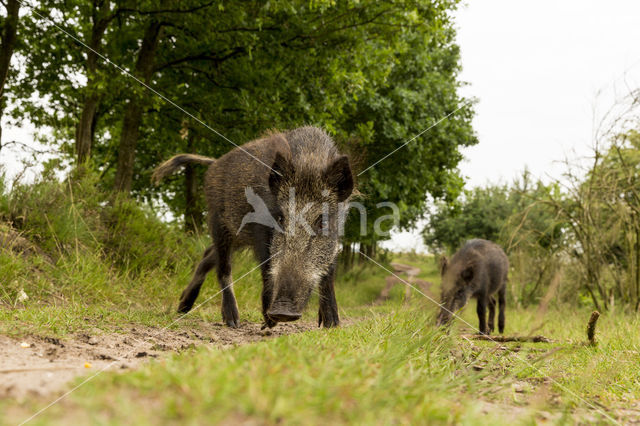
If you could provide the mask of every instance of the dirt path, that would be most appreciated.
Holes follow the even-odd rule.
[[[243,323],[239,329],[231,329],[220,323],[209,324],[195,331],[175,330],[138,326],[131,326],[123,332],[110,334],[96,333],[92,335],[84,333],[73,335],[65,339],[31,336],[18,340],[0,335],[0,398],[15,398],[20,399],[31,396],[45,396],[60,390],[72,379],[78,376],[93,374],[106,367],[110,371],[124,371],[138,366],[148,360],[204,344],[220,347],[226,347],[250,343],[268,338],[316,329],[316,324],[299,322],[281,324],[270,330],[260,330],[261,325],[256,323]]]
[[[397,263],[390,263],[396,275],[390,275],[385,278],[386,283],[375,303],[378,304],[385,302],[389,298],[391,289],[398,284],[405,286],[405,301],[409,300],[411,296],[411,293],[418,289],[425,295],[435,300],[434,296],[430,290],[433,284],[428,281],[416,278],[421,272],[420,268],[409,265]],[[405,281],[412,285],[415,289],[408,285],[401,279],[397,277],[404,275],[407,277]]]

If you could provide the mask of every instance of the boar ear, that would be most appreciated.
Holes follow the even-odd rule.
[[[348,157],[343,155],[338,158],[329,166],[325,172],[326,179],[332,189],[336,191],[338,197],[338,201],[341,202],[348,198],[351,194],[354,187],[354,181]]]
[[[474,274],[474,271],[472,266],[468,266],[461,272],[461,276],[466,282],[470,282],[473,278]]]
[[[446,271],[448,264],[448,258],[444,255],[442,255],[439,260],[439,264],[440,274],[443,275]]]
[[[273,163],[271,167],[271,171],[269,177],[269,185],[271,192],[275,194],[287,175],[291,172],[291,164],[281,153],[277,152]]]

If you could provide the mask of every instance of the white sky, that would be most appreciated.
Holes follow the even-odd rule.
[[[477,98],[476,115],[473,124],[479,139],[479,144],[463,151],[466,159],[460,166],[469,187],[499,182],[511,182],[527,166],[534,176],[547,180],[551,177],[559,177],[563,167],[558,162],[566,158],[573,159],[589,155],[594,127],[594,107],[596,121],[628,88],[640,88],[640,1],[622,0],[602,1],[569,0],[555,1],[475,0],[459,10],[456,17],[463,70],[460,78],[470,84],[463,91],[464,95]],[[397,234],[387,246],[396,249],[424,249],[417,232]]]
[[[456,15],[463,70],[460,78],[470,84],[462,90],[464,95],[477,98],[476,115],[473,124],[479,139],[479,144],[464,151],[465,159],[460,168],[470,187],[493,182],[511,182],[526,166],[537,178],[559,177],[562,167],[558,162],[568,157],[573,159],[590,154],[594,118],[610,107],[616,98],[626,93],[627,87],[640,88],[640,1],[622,0],[596,1],[592,0],[532,1],[508,0],[475,0],[460,9]],[[416,231],[397,234],[386,246],[401,250],[424,249]],[[4,128],[3,140],[31,140],[28,130]],[[19,170],[15,156],[4,150],[0,154],[0,162],[12,174]]]

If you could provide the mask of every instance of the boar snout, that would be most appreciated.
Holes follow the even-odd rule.
[[[436,325],[439,327],[444,326],[450,323],[452,317],[450,313],[444,310],[442,310],[439,314],[436,321]]]
[[[273,320],[279,322],[284,322],[295,321],[299,319],[302,315],[301,313],[297,312],[293,308],[293,304],[279,303],[274,305],[267,311],[267,315]]]
[[[437,318],[436,323],[437,326],[446,326],[450,324],[452,320],[455,315],[455,312],[459,307],[464,305],[464,301],[465,295],[463,291],[458,291],[453,295],[449,295],[445,297],[441,304],[440,311]]]
[[[276,300],[278,301],[273,302],[271,306],[267,312],[268,317],[277,322],[288,322],[298,320],[302,314],[297,310],[292,302],[288,301]]]

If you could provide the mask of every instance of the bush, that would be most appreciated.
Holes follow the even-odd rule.
[[[0,197],[0,220],[6,222],[55,259],[71,254],[76,255],[96,253],[113,265],[125,271],[137,273],[153,268],[174,269],[185,262],[192,265],[194,259],[200,256],[204,242],[186,235],[175,225],[162,222],[148,206],[135,200],[103,191],[98,184],[99,177],[94,173],[89,172],[80,178],[61,181],[46,173],[33,184],[18,183],[9,192],[3,182]]]

